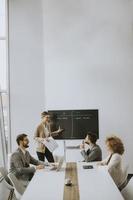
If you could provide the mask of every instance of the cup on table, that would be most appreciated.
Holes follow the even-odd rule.
[[[65,185],[70,186],[72,185],[72,182],[70,178],[66,178],[65,181]]]

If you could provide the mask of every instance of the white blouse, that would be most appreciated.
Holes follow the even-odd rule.
[[[110,157],[110,155],[104,160],[101,162],[103,165],[107,165],[107,168],[111,176],[118,187],[120,187],[125,181],[127,176],[127,172],[124,169],[122,165],[122,156],[120,154],[116,153],[114,153],[111,158],[108,164],[107,163]]]

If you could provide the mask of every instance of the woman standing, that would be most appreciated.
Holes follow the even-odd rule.
[[[54,162],[54,159],[52,154],[44,144],[44,140],[48,141],[48,137],[52,136],[53,135],[59,135],[57,134],[61,131],[58,130],[51,133],[49,122],[49,116],[48,112],[44,112],[42,113],[41,114],[41,120],[42,118],[41,122],[38,126],[35,133],[35,137],[34,138],[37,144],[36,152],[39,160],[43,161],[44,163],[45,159],[45,156],[49,163],[50,162]]]

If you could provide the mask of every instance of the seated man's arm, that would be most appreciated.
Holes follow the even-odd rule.
[[[82,151],[81,149],[81,154],[83,157],[85,162],[88,162],[86,161],[88,154],[87,156],[87,152],[83,149]]]
[[[37,165],[35,166],[41,165],[48,166],[49,164],[45,162],[40,161],[36,159],[29,154],[30,158],[30,164]]]
[[[30,158],[30,164],[36,165],[37,167],[37,165],[44,164],[44,163],[36,159],[29,154]]]
[[[32,175],[35,171],[35,168],[33,167],[28,166],[30,167],[25,167],[24,168],[23,163],[19,154],[15,153],[17,154],[13,154],[11,157],[11,162],[10,160],[11,164],[11,170],[14,170],[16,173],[16,175],[20,176],[24,174],[31,174],[32,172]]]
[[[83,156],[85,160],[85,162],[91,162],[96,161],[99,154],[99,153],[98,149],[95,149],[89,152],[91,153],[87,154],[88,153],[84,151],[86,150],[81,151],[81,153]]]

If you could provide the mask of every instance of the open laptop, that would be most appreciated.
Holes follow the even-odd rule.
[[[64,160],[64,159],[65,158],[61,157],[58,164],[56,171],[60,171],[62,167]]]
[[[64,157],[61,157],[57,165],[53,163],[51,168],[49,169],[52,170],[60,171],[62,167],[64,161]]]

